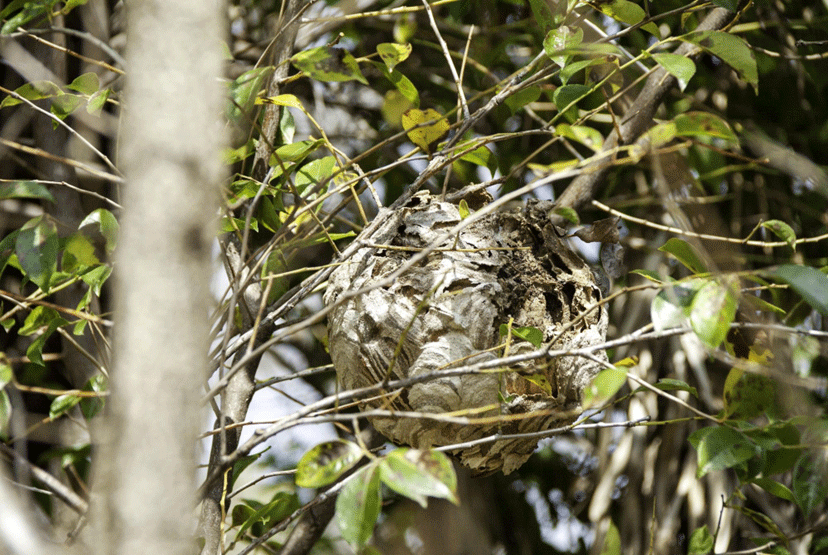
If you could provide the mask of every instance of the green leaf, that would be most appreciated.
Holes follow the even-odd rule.
[[[762,227],[767,229],[774,233],[779,238],[789,244],[794,251],[796,250],[796,235],[791,226],[784,222],[779,220],[771,220],[761,223]]]
[[[458,209],[461,219],[467,218],[471,213],[466,199],[461,199],[458,205]]]
[[[48,200],[53,203],[57,202],[47,187],[39,183],[31,181],[19,181],[10,183],[0,183],[0,200],[14,198],[24,198]]]
[[[305,110],[300,100],[294,94],[281,94],[281,95],[270,97],[258,98],[256,101],[257,104],[271,104],[280,106],[291,107],[298,109],[304,112]]]
[[[112,254],[117,246],[120,227],[118,222],[114,215],[108,210],[100,208],[93,211],[88,215],[84,219],[79,225],[79,229],[87,225],[96,225],[99,232],[103,235],[105,242],[105,250],[108,255]]]
[[[584,85],[575,84],[559,87],[553,94],[553,101],[560,112],[567,111],[571,105],[575,105],[580,100],[587,96],[591,93],[591,87]]]
[[[329,46],[321,46],[297,53],[291,58],[291,62],[295,67],[315,80],[330,82],[341,82],[355,80],[368,86],[368,82],[364,77],[355,58],[346,50]]]
[[[446,455],[440,452],[403,448],[392,452],[379,462],[379,473],[381,481],[388,487],[398,493],[413,500],[425,508],[427,504],[427,497],[443,498],[457,504],[456,489],[457,484],[455,472],[450,461]]]
[[[562,217],[574,225],[579,225],[580,221],[578,214],[575,210],[569,207],[559,207],[554,209],[554,213]]]
[[[13,371],[11,366],[6,356],[0,353],[0,390],[4,388],[6,384],[11,383],[13,376]]]
[[[696,44],[711,54],[716,56],[732,67],[741,78],[753,87],[758,95],[758,71],[755,57],[753,52],[744,39],[729,33],[721,31],[697,31],[676,38]]]
[[[776,267],[762,272],[765,276],[786,282],[811,306],[825,316],[828,316],[828,276],[813,267],[791,264]]]
[[[659,381],[653,386],[662,391],[686,391],[695,397],[699,398],[697,388],[694,387],[681,380],[667,378],[657,380]]]
[[[673,121],[677,136],[685,136],[708,137],[723,139],[735,144],[739,142],[738,138],[728,123],[717,115],[707,112],[686,112],[675,117]]]
[[[618,366],[611,368],[606,368],[600,371],[593,379],[590,385],[584,389],[583,404],[585,408],[600,406],[606,402],[616,394],[627,381],[627,369]]]
[[[376,48],[377,52],[389,71],[393,71],[395,66],[408,58],[412,51],[412,44],[383,43],[379,43]]]
[[[658,53],[652,55],[656,62],[677,79],[680,90],[684,91],[691,78],[695,75],[696,66],[693,60],[687,57],[681,55],[670,53]]]
[[[5,438],[9,437],[9,428],[12,412],[12,408],[10,399],[5,389],[1,389],[0,392],[0,438]]]
[[[738,282],[734,280],[711,280],[699,290],[693,300],[690,311],[690,322],[691,326],[701,341],[711,349],[716,349],[724,340],[734,319],[738,305]]]
[[[62,94],[53,98],[50,110],[57,117],[62,120],[79,108],[83,104],[85,99],[81,95],[67,94]],[[58,124],[57,122],[53,121],[53,128],[57,128]]]
[[[781,483],[769,478],[761,477],[752,479],[751,483],[755,484],[775,496],[788,501],[795,502],[794,495],[790,489]]]
[[[49,418],[53,420],[56,419],[79,403],[82,400],[80,396],[68,394],[70,395],[61,395],[55,398],[50,405],[49,414]]]
[[[567,63],[561,70],[559,75],[561,80],[564,85],[568,84],[568,81],[581,70],[598,65],[604,65],[609,63],[606,56],[600,56],[602,57],[591,58],[574,62]],[[570,49],[564,51],[571,57],[574,51],[571,47]],[[573,47],[577,50],[578,47]]]
[[[660,291],[653,300],[651,304],[651,320],[656,330],[661,331],[674,327],[686,325],[689,317],[693,300],[699,289],[707,282],[698,278],[691,281],[682,282],[670,288]]]
[[[823,454],[816,452],[803,454],[795,466],[793,472],[793,493],[797,504],[803,512],[806,518],[809,518],[813,511],[821,504],[828,494],[828,465]]]
[[[740,420],[747,420],[764,414],[775,405],[776,391],[775,382],[770,378],[736,368],[731,368],[724,385],[723,396],[725,415],[730,418]]]
[[[50,219],[39,217],[26,223],[20,230],[16,240],[15,251],[19,263],[27,278],[36,284],[43,292],[48,292],[52,275],[57,271],[57,266],[59,243],[56,226]]]
[[[527,341],[533,345],[536,349],[541,347],[544,338],[543,333],[540,329],[530,326],[525,327],[511,327],[511,336]],[[506,337],[509,333],[509,326],[506,324],[501,324],[499,328],[500,337]]]
[[[343,487],[336,501],[336,517],[343,538],[356,547],[363,546],[371,536],[381,508],[380,475],[377,461],[359,470],[353,478]]]
[[[280,160],[282,163],[291,162],[301,163],[308,155],[316,150],[325,143],[323,139],[308,139],[279,147],[275,151],[271,161],[271,166],[278,166]]]
[[[536,101],[540,98],[542,92],[540,86],[531,86],[520,90],[510,95],[504,100],[504,104],[508,107],[510,111],[513,115],[525,106]]]
[[[646,16],[645,11],[638,5],[628,0],[612,0],[608,2],[598,2],[590,4],[605,15],[630,26],[635,25],[643,21]],[[652,34],[658,38],[659,34],[658,28],[653,22],[649,22],[640,28]]]
[[[326,180],[329,180],[337,170],[336,159],[332,156],[327,156],[312,161],[304,165],[296,174],[294,182],[297,191],[307,200],[312,200],[324,194],[327,190],[327,186],[320,188],[316,187]],[[304,194],[307,189],[309,194]]]
[[[297,466],[296,483],[299,487],[316,488],[333,483],[343,474],[355,466],[363,456],[362,450],[357,444],[343,440],[336,440],[320,444],[308,451],[300,460]]]
[[[62,318],[57,317],[50,321],[45,331],[33,341],[27,350],[27,357],[35,364],[41,366],[45,366],[42,356],[42,351],[46,341],[54,332],[57,328],[68,324],[68,322]]]
[[[671,238],[661,247],[658,250],[672,255],[680,262],[695,274],[708,272],[706,266],[702,261],[700,257],[693,247],[685,241],[677,238]]]
[[[254,454],[242,457],[235,462],[233,466],[231,482],[230,483],[230,490],[233,490],[236,482],[244,470],[259,459],[269,448],[268,446],[264,451]]]
[[[419,147],[427,154],[432,154],[434,146],[448,133],[450,126],[447,119],[434,109],[420,110],[413,107],[402,114],[402,125],[412,143]]]
[[[567,2],[559,2],[555,4],[556,9],[553,13],[551,4],[544,0],[528,0],[534,17],[540,28],[544,31],[548,31],[557,27],[564,18],[566,14]]]
[[[706,525],[704,525],[693,531],[690,538],[688,548],[688,555],[706,555],[711,552],[714,546],[714,538],[710,533]]]
[[[543,42],[543,46],[546,53],[549,58],[560,66],[564,68],[572,57],[572,53],[567,53],[561,54],[561,51],[572,49],[580,45],[583,40],[583,30],[579,27],[574,29],[567,26],[562,26],[548,32]]]
[[[697,477],[701,477],[710,472],[722,470],[740,465],[753,457],[756,453],[756,448],[745,434],[731,428],[722,426],[715,426],[699,429],[688,438],[691,444],[697,452]]]
[[[102,287],[112,272],[112,266],[102,265],[83,274],[81,278],[90,288],[93,293],[97,296],[100,296]]]
[[[614,522],[610,521],[609,526],[604,538],[604,542],[601,550],[600,555],[621,555],[622,552],[621,547],[621,540],[619,531]]]
[[[460,159],[464,161],[472,163],[476,165],[485,167],[493,173],[496,172],[498,161],[494,154],[483,144],[475,149],[463,155]],[[461,144],[459,148],[464,148]]]
[[[370,63],[375,67],[396,87],[397,91],[401,94],[403,99],[407,100],[411,104],[404,109],[414,108],[418,108],[420,104],[419,92],[413,83],[404,75],[396,69],[389,71],[385,64],[374,62]]]
[[[726,9],[732,12],[738,12],[739,2],[738,0],[711,0],[711,3],[718,6]]]
[[[108,391],[108,380],[106,376],[100,374],[90,378],[84,386],[83,391],[89,391],[102,394],[98,397],[82,397],[80,403],[80,408],[83,415],[86,419],[91,419],[98,415],[105,405],[106,396],[102,395]]]
[[[9,34],[14,32],[21,26],[39,17],[47,17],[51,12],[58,0],[42,0],[37,2],[27,1],[13,2],[0,13],[0,18],[7,18],[10,14],[19,9],[21,10],[5,22],[0,30],[0,34]]]
[[[92,94],[88,100],[86,109],[89,114],[96,115],[100,114],[108,99],[111,95],[113,91],[110,89],[103,89]]]
[[[636,269],[629,272],[631,274],[641,275],[650,281],[661,284],[665,281],[661,275],[654,271],[647,270],[641,269]]]
[[[90,267],[99,265],[100,261],[95,254],[95,249],[90,240],[81,234],[73,234],[64,240],[64,247],[61,265],[63,271],[72,273],[81,272]]]
[[[229,84],[229,94],[230,102],[228,106],[228,118],[234,121],[244,121],[243,114],[249,111],[253,106],[259,92],[265,88],[265,84],[275,68],[271,66],[252,69],[242,74]]]
[[[288,516],[296,510],[299,506],[299,501],[295,494],[283,491],[277,491],[270,502],[257,508],[251,515],[249,511],[242,510],[240,513],[245,513],[246,519],[237,533],[236,537],[236,541],[243,537],[249,528],[257,537]]]
[[[603,144],[603,137],[600,132],[593,128],[585,126],[573,126],[566,124],[559,124],[556,128],[557,134],[576,141],[596,152],[600,150]]]
[[[28,83],[16,89],[15,92],[21,97],[27,100],[33,101],[48,98],[52,98],[59,95],[64,94],[59,86],[49,81],[42,80]],[[9,95],[0,104],[0,108],[16,105],[22,103],[22,101]]]
[[[73,90],[85,95],[90,96],[95,93],[100,89],[100,83],[97,74],[92,72],[88,72],[74,79],[67,87],[68,89]]]

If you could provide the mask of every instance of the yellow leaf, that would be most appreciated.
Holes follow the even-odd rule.
[[[402,118],[402,124],[410,140],[430,156],[432,153],[432,147],[448,133],[450,126],[447,120],[434,109],[428,109],[424,111],[415,108],[410,109],[403,113]]]

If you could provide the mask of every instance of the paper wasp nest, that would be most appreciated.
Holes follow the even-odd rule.
[[[543,332],[544,346],[558,336],[554,349],[576,349],[604,342],[608,320],[603,306],[587,312],[601,297],[590,268],[559,239],[545,212],[531,204],[522,211],[492,213],[481,218],[438,245],[437,249],[389,282],[341,301],[329,315],[329,347],[342,389],[365,387],[391,379],[422,375],[500,357],[503,349],[491,349],[505,342],[498,329],[513,317],[512,327],[535,327]],[[377,430],[396,443],[422,448],[455,444],[495,434],[535,432],[571,423],[579,414],[581,392],[602,366],[579,355],[538,359],[498,372],[436,378],[363,404],[362,408],[435,413],[459,412],[482,422],[466,425],[406,417],[376,417],[371,420]],[[462,220],[458,207],[421,191],[391,217],[371,239],[372,245],[358,251],[332,274],[324,299],[327,306],[336,303],[342,295],[368,288],[382,280]],[[524,464],[537,446],[538,438],[501,439],[452,452],[478,475],[500,470],[507,474]],[[509,355],[536,350],[530,343],[513,337],[509,345]]]

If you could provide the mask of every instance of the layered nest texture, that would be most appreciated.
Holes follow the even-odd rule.
[[[429,379],[363,402],[362,410],[385,409],[391,414],[370,418],[376,429],[395,443],[425,448],[466,443],[495,434],[523,434],[561,427],[578,417],[582,391],[602,367],[603,351],[595,352],[592,359],[577,355],[545,356],[472,374],[440,376],[440,372],[503,357],[538,351],[533,344],[501,331],[502,325],[541,330],[544,350],[549,347],[557,351],[583,348],[605,342],[608,314],[600,302],[601,293],[590,268],[562,242],[544,210],[532,203],[521,209],[468,217],[464,203],[462,218],[459,207],[423,191],[388,218],[380,230],[332,274],[324,298],[327,306],[334,305],[329,317],[329,347],[342,389],[354,389],[409,377],[434,376]],[[500,470],[508,474],[526,462],[538,444],[538,437],[518,437],[466,445],[451,452],[478,475]],[[465,415],[471,423],[396,415],[413,411],[419,413]],[[426,257],[411,264],[410,259],[425,249],[432,249]]]

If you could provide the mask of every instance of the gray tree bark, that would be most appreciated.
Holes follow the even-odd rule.
[[[136,0],[127,4],[128,72],[122,133],[122,166],[127,177],[123,201],[122,235],[116,263],[116,330],[111,413],[104,433],[97,487],[99,499],[93,545],[98,553],[139,554],[192,554],[196,549],[194,543],[195,440],[198,428],[199,389],[207,370],[209,290],[211,267],[211,242],[214,238],[222,170],[219,153],[223,141],[219,120],[223,101],[219,81],[222,70],[220,39],[224,32],[223,3],[219,0]]]

